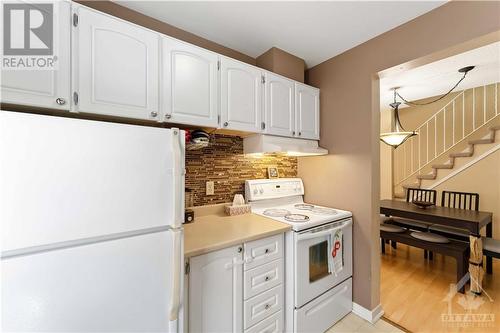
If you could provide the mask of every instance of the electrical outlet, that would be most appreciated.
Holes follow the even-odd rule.
[[[214,181],[207,181],[206,184],[206,195],[214,195]]]

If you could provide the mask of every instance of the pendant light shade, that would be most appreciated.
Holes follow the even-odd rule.
[[[380,136],[380,140],[386,144],[395,148],[396,148],[410,138],[410,137],[418,135],[418,133],[414,131],[406,131],[403,127],[400,122],[398,110],[400,103],[395,101],[395,102],[390,104],[394,111],[394,116],[395,130],[391,132],[381,133]]]

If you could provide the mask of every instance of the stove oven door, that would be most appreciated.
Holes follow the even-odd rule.
[[[295,235],[295,307],[298,308],[329,290],[348,278],[352,276],[352,219],[338,221],[300,232]],[[334,261],[331,256],[334,251],[342,255]],[[341,242],[336,242],[334,238],[341,239]],[[337,267],[333,268],[334,262]],[[339,252],[339,244],[341,248]]]

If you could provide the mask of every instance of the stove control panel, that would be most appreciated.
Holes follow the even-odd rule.
[[[255,201],[280,198],[300,195],[304,195],[304,189],[302,180],[299,178],[283,178],[281,179],[270,179],[248,180],[245,183],[245,196],[247,201]]]

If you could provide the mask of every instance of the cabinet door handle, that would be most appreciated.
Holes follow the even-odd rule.
[[[238,247],[238,248],[237,252],[240,253],[244,250],[243,249],[242,247]]]
[[[265,281],[269,281],[270,279],[269,275],[268,277],[267,275],[265,278]]]
[[[171,114],[166,114],[165,117],[166,119],[170,119],[172,117]]]
[[[224,122],[223,126],[226,127],[228,126],[228,122]]]
[[[265,254],[268,254],[270,251],[267,247],[265,250]]]
[[[265,307],[266,311],[267,310],[271,307],[269,304],[266,304]]]
[[[58,98],[57,97],[56,102],[58,105],[62,105],[66,104],[66,103],[65,99],[61,98]]]
[[[152,111],[151,114],[152,117],[157,117],[158,113],[154,111]]]
[[[299,132],[298,135],[301,136],[301,132]]]
[[[295,136],[296,132],[294,131],[292,131],[292,135]]]

